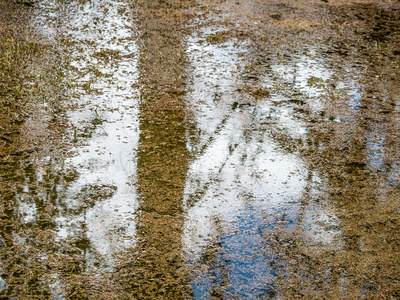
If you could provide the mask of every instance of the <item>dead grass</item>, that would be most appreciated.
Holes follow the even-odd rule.
[[[307,20],[288,19],[284,19],[286,20],[280,21],[278,23],[279,25],[284,27],[293,29],[294,28],[299,28],[304,29],[312,27],[317,27],[321,25],[321,23]]]
[[[206,39],[207,42],[211,44],[223,43],[227,41],[231,35],[231,33],[227,31],[221,31],[219,32],[213,33],[208,35]]]

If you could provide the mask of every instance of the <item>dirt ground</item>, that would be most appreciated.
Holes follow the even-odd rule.
[[[400,5],[399,1],[286,0],[206,0],[202,1],[154,0],[0,1],[0,299],[396,299],[400,298],[400,172],[399,88],[400,76]]]

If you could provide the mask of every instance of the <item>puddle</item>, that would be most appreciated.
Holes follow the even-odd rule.
[[[134,31],[134,21],[128,4],[122,1],[87,1],[83,3],[78,2],[62,3],[43,2],[44,9],[60,13],[55,16],[63,39],[68,40],[68,59],[69,67],[67,77],[72,90],[71,99],[78,108],[67,113],[73,128],[70,137],[75,142],[64,163],[64,168],[73,170],[78,178],[71,182],[65,192],[62,200],[66,208],[64,215],[58,219],[58,234],[60,238],[73,238],[77,233],[73,223],[84,222],[86,229],[85,235],[89,242],[84,245],[83,250],[101,255],[101,266],[112,266],[114,255],[134,245],[135,227],[134,216],[137,206],[137,196],[135,186],[136,155],[139,137],[138,105],[139,91],[131,87],[137,80],[137,45],[132,39]],[[130,51],[131,55],[124,57],[118,54]],[[75,212],[67,216],[68,211]]]
[[[399,242],[398,191],[399,183],[397,94],[392,82],[370,74],[373,62],[366,63],[360,42],[338,21],[319,22],[329,3],[314,8],[321,15],[315,15],[287,0],[270,6],[249,1],[240,8],[240,1],[201,7],[191,2],[102,0],[69,2],[46,0],[35,4],[31,18],[38,35],[57,46],[54,54],[63,58],[59,76],[64,92],[46,92],[49,99],[41,105],[40,114],[21,122],[24,134],[14,133],[33,145],[31,149],[0,156],[0,179],[2,183],[1,262],[0,295],[11,299],[35,297],[46,299],[179,299],[311,299],[396,298]],[[328,43],[346,32],[350,49],[326,51],[334,46]],[[58,99],[66,108],[56,110],[52,99]],[[10,136],[0,135],[6,147],[12,142]],[[391,66],[378,51],[378,62]],[[351,7],[337,6],[347,11],[353,23]],[[320,27],[331,26],[334,34]]]
[[[185,187],[185,200],[187,214],[184,235],[185,252],[188,260],[198,269],[192,273],[192,287],[196,299],[207,299],[211,297],[277,297],[276,281],[279,275],[273,266],[279,253],[272,253],[266,241],[275,231],[289,235],[300,235],[310,243],[326,249],[336,249],[341,232],[337,229],[326,230],[328,226],[337,228],[337,218],[331,208],[323,206],[317,208],[305,207],[303,202],[309,171],[302,158],[284,148],[270,134],[274,131],[282,132],[294,140],[305,140],[307,134],[306,123],[293,115],[294,109],[288,104],[275,106],[283,98],[279,93],[231,111],[232,102],[245,103],[244,96],[236,87],[244,82],[239,70],[247,63],[241,54],[246,51],[246,46],[234,47],[232,42],[215,45],[206,44],[202,38],[189,40],[188,52],[194,69],[188,95],[191,111],[190,116],[196,126],[190,134],[189,148],[196,158],[190,163]],[[303,91],[311,100],[321,95],[307,85],[309,77],[324,74],[324,80],[329,79],[330,71],[321,71],[314,60],[294,66],[300,70],[293,88]],[[288,75],[273,67],[272,71],[286,81]],[[207,64],[202,60],[207,56]]]

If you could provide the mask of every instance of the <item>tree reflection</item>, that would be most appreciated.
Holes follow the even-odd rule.
[[[217,290],[220,297],[250,295],[254,297],[291,299],[302,296],[308,299],[331,298],[381,298],[398,296],[398,284],[395,278],[398,268],[399,232],[399,219],[395,209],[399,205],[398,174],[398,118],[395,112],[397,87],[371,78],[377,78],[380,71],[365,78],[354,79],[354,74],[360,74],[360,70],[354,64],[355,57],[338,58],[333,55],[325,59],[335,65],[338,61],[347,67],[348,75],[338,66],[328,70],[312,56],[321,58],[319,53],[303,57],[295,48],[291,54],[297,58],[280,64],[280,58],[267,55],[270,66],[262,62],[267,60],[262,53],[248,64],[252,76],[266,75],[257,77],[265,84],[280,86],[284,91],[271,99],[260,101],[252,107],[237,109],[233,112],[225,110],[231,94],[219,96],[226,106],[217,107],[219,103],[203,100],[200,110],[208,113],[201,121],[214,127],[214,132],[208,128],[212,137],[204,139],[202,135],[203,123],[192,133],[205,143],[195,162],[190,165],[188,184],[189,221],[193,223],[189,243],[203,243],[202,251],[190,244],[188,248],[199,256],[199,261],[198,281],[194,283],[194,294],[200,298],[213,296]],[[257,166],[261,166],[263,155],[277,161],[276,152],[282,155],[281,167],[274,170],[276,174],[282,174],[291,157],[295,157],[299,167],[306,171],[297,178],[305,182],[297,196],[295,182],[290,182],[278,192],[292,189],[294,197],[285,203],[284,196],[275,192],[266,173],[271,171],[267,165],[257,174]],[[244,216],[254,220],[251,228],[261,236],[262,260],[268,266],[258,274],[265,274],[259,286],[253,285],[254,270],[262,264],[254,258],[242,260],[248,248],[258,249],[242,234]],[[313,73],[330,75],[334,83],[333,87],[326,84],[323,89],[309,87],[307,80]],[[232,266],[241,261],[246,265],[246,287],[257,287],[250,292],[243,289],[235,278],[240,272],[240,265]],[[298,86],[290,76],[296,73],[296,61],[301,61],[302,68],[297,80],[303,80]],[[195,89],[207,85],[200,81],[208,70],[202,68],[194,85]],[[239,203],[257,203],[262,198],[257,208],[244,209]],[[230,81],[221,84],[221,90],[228,89],[235,79],[224,74]],[[272,148],[265,152],[257,150],[268,143],[275,145],[278,150]],[[222,47],[226,60],[230,60],[227,43]],[[210,222],[215,217],[222,219],[222,226]],[[197,46],[200,56],[205,56],[201,51],[213,48]],[[257,175],[250,179],[245,176],[250,169]],[[217,50],[210,57],[223,57]],[[223,64],[216,59],[216,66],[222,68]],[[282,44],[282,36],[277,35],[278,42]],[[251,124],[242,121],[251,118]],[[268,48],[269,41],[261,49]],[[297,90],[304,87],[299,96]],[[213,86],[219,87],[217,79]],[[264,183],[257,186],[258,180]],[[194,95],[201,94],[195,90]]]
[[[311,298],[343,298],[396,296],[397,283],[393,281],[398,268],[398,256],[394,253],[399,249],[398,238],[398,218],[393,217],[394,209],[398,204],[399,194],[395,184],[391,184],[387,179],[391,170],[399,168],[393,158],[398,156],[394,134],[398,125],[390,107],[394,96],[389,94],[384,104],[368,92],[373,90],[375,95],[387,94],[386,89],[398,90],[395,86],[379,89],[366,82],[364,92],[352,91],[340,96],[334,96],[326,101],[328,105],[324,109],[323,116],[331,116],[331,121],[311,114],[312,123],[303,141],[289,135],[279,134],[274,137],[283,149],[300,152],[310,171],[315,174],[318,180],[308,177],[308,187],[303,194],[301,211],[295,232],[289,232],[282,228],[278,239],[270,231],[265,234],[268,245],[279,258],[273,265],[279,265],[276,280],[279,294],[289,298],[299,296]],[[323,240],[318,240],[318,231],[333,235],[333,243],[324,244]],[[300,120],[310,120],[310,114],[301,115]],[[326,212],[335,218],[320,219]],[[300,146],[291,149],[285,146],[289,144]],[[378,153],[382,154],[379,160],[374,159]],[[358,98],[355,106],[354,97]]]
[[[182,248],[183,210],[182,201],[189,156],[186,147],[186,105],[184,97],[185,93],[185,52],[183,39],[185,32],[183,27],[189,16],[182,11],[191,3],[186,1],[139,1],[136,5],[139,18],[139,32],[141,36],[140,59],[139,66],[141,90],[140,115],[140,136],[138,154],[137,181],[140,198],[137,219],[137,242],[131,262],[123,266],[119,274],[124,275],[124,282],[132,292],[133,297],[142,298],[150,298],[179,299],[190,293],[187,287],[187,277],[183,267]]]

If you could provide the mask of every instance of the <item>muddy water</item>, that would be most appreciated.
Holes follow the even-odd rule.
[[[342,299],[395,299],[399,297],[399,154],[398,63],[397,8],[393,3],[376,4],[316,3],[312,1],[209,1],[204,3],[171,1],[83,1],[69,2],[46,0],[29,7],[11,6],[11,10],[22,11],[33,26],[28,28],[53,48],[44,55],[59,73],[57,81],[33,79],[23,84],[48,87],[37,90],[42,102],[27,98],[29,117],[2,129],[1,181],[2,239],[0,294],[4,299],[25,299],[36,297],[46,299]],[[30,67],[33,73],[40,69],[40,63]]]

